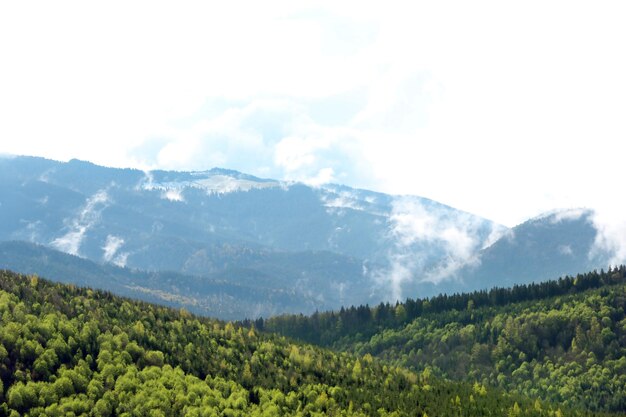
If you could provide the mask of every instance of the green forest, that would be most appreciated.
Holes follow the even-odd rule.
[[[254,322],[256,326],[309,342],[360,355],[369,354],[390,364],[452,380],[478,383],[572,407],[626,413],[626,266],[536,284],[522,285],[507,289],[499,288],[467,294],[443,295],[429,299],[408,300],[404,303],[354,307],[337,312],[317,313],[311,316],[282,316]]]
[[[195,316],[184,310],[175,310],[115,296],[110,293],[49,282],[43,279],[1,271],[0,279],[0,415],[15,416],[429,416],[598,416],[607,414],[534,398],[491,387],[491,380],[475,371],[467,381],[455,382],[441,378],[435,374],[457,376],[438,361],[418,372],[405,369],[400,363],[413,367],[435,353],[428,347],[438,330],[434,327],[422,339],[410,340],[423,347],[417,349],[402,345],[393,348],[392,336],[399,344],[411,325],[390,330],[393,334],[382,334],[378,345],[375,336],[354,346],[353,352],[336,352],[243,326]],[[572,298],[571,308],[590,302],[609,305],[610,293],[617,301],[620,287],[610,287],[605,292]],[[476,323],[471,337],[480,338],[480,323],[488,321],[490,307],[474,307],[467,316]],[[605,351],[595,353],[595,366],[604,366],[612,356]],[[612,348],[623,345],[622,333],[615,329]],[[617,321],[620,312],[606,311],[615,326],[624,325]],[[512,343],[503,354],[511,358],[518,346]],[[453,326],[443,326],[441,331],[454,337]],[[531,359],[516,357],[508,368]],[[437,316],[423,315],[423,320],[435,320]],[[602,371],[610,383],[613,373]],[[601,320],[600,334],[604,337],[604,324]],[[581,344],[579,350],[586,351],[588,345]],[[603,385],[596,387],[598,393],[605,389]],[[562,306],[570,300],[562,297]]]

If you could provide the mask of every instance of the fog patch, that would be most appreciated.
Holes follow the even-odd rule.
[[[120,237],[112,235],[108,235],[105,243],[102,248],[104,252],[103,257],[104,262],[110,262],[120,267],[126,267],[127,261],[129,254],[128,252],[120,252],[120,250],[125,243],[124,239]]]
[[[167,189],[169,190],[164,190],[161,195],[161,198],[169,201],[176,202],[185,202],[185,199],[183,195],[182,190],[178,189]]]
[[[409,253],[390,253],[388,257],[391,266],[385,270],[379,270],[373,271],[374,278],[379,282],[383,284],[389,284],[390,297],[392,301],[399,301],[403,299],[402,285],[414,278],[417,264],[417,259]]]
[[[597,231],[595,240],[589,254],[589,259],[599,259],[604,261],[611,265],[618,265],[626,263],[626,217],[621,206],[614,207],[595,210],[590,219]]]
[[[438,284],[445,280],[453,279],[461,268],[479,264],[478,251],[506,232],[506,228],[494,225],[488,235],[484,237],[490,224],[485,220],[467,213],[460,212],[433,202],[427,202],[417,197],[398,197],[393,201],[391,213],[389,217],[389,237],[394,244],[387,256],[389,267],[383,270],[373,271],[372,275],[379,285],[388,285],[393,301],[403,299],[402,287],[409,282],[427,282]]]
[[[505,238],[511,241],[515,238],[514,230],[500,225],[494,224],[489,235],[487,237],[483,242],[481,249],[485,249],[491,246],[501,239]]]
[[[119,253],[119,254],[113,258],[112,262],[119,267],[125,267],[127,263],[127,261],[129,254],[128,252]]]
[[[304,179],[303,182],[307,185],[314,187],[318,187],[322,185],[327,184],[331,182],[336,181],[335,177],[335,173],[333,169],[334,168],[326,167],[320,169],[315,175]]]
[[[151,171],[147,170],[142,172],[144,172],[144,178],[141,179],[135,188],[137,190],[153,190],[155,187],[154,177]]]
[[[79,255],[80,247],[87,231],[95,225],[99,221],[101,212],[108,206],[109,201],[109,197],[106,190],[101,190],[96,193],[87,199],[85,204],[80,211],[77,217],[65,220],[66,226],[68,232],[64,235],[55,239],[51,243],[52,246],[61,251],[74,255]]]

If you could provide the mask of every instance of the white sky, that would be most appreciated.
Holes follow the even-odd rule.
[[[79,158],[110,166],[175,169],[207,169],[217,165],[267,177],[304,180],[314,183],[330,181],[392,193],[422,195],[512,226],[549,209],[582,206],[600,209],[622,222],[624,154],[626,125],[626,4],[622,1],[533,1],[515,2],[501,1],[373,2],[374,8],[363,2],[273,2],[127,2],[0,2],[0,153],[38,155],[61,160]]]

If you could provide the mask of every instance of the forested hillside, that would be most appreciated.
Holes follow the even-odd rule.
[[[256,322],[257,326],[293,337],[361,355],[371,354],[395,365],[407,367],[418,372],[428,369],[436,375],[456,380],[474,381],[571,406],[580,406],[592,410],[626,411],[626,266],[542,283],[450,296],[444,295],[430,299],[412,300],[393,306],[382,304],[373,308],[366,306],[310,316],[284,316]]]
[[[267,335],[227,323],[196,317],[188,313],[117,297],[108,293],[48,282],[36,277],[0,272],[0,414],[11,416],[252,416],[257,415],[338,416],[513,415],[528,416],[601,415],[566,408],[485,387],[481,384],[444,382],[427,371],[418,374],[393,366],[383,364],[368,354],[357,356],[289,342],[283,337]]]

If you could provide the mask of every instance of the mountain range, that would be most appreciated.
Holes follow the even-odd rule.
[[[596,249],[597,232],[592,210],[557,211],[531,220],[511,229],[480,217],[418,196],[395,196],[333,184],[318,186],[260,178],[223,168],[199,172],[153,171],[109,168],[74,159],[66,163],[33,157],[2,157],[0,163],[0,267],[104,289],[127,295],[189,309],[198,313],[231,319],[335,309],[345,306],[389,301],[527,282],[606,266],[612,254]]]

